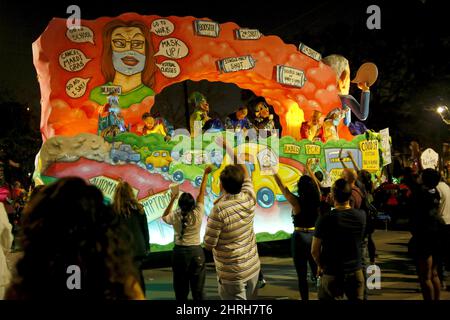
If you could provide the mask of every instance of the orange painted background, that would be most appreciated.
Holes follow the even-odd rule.
[[[94,34],[94,42],[76,43],[66,37],[66,19],[53,19],[39,39],[33,45],[33,54],[41,89],[41,102],[42,106],[41,129],[44,141],[55,135],[71,136],[84,132],[97,134],[97,118],[102,106],[89,100],[89,94],[92,89],[105,83],[101,70],[102,40],[103,27],[112,20],[119,19],[126,21],[135,20],[143,22],[150,27],[155,19],[166,18],[176,26],[172,34],[163,37],[151,32],[151,39],[156,53],[161,41],[167,38],[178,38],[188,46],[189,53],[186,57],[178,59],[170,59],[164,56],[155,56],[155,62],[159,64],[166,60],[175,60],[180,66],[181,72],[176,78],[167,78],[157,69],[155,78],[156,84],[152,89],[158,94],[162,89],[172,84],[186,80],[198,81],[203,80],[233,83],[243,89],[251,89],[256,95],[265,97],[269,104],[273,105],[280,117],[284,135],[289,135],[299,139],[299,127],[302,121],[309,119],[314,110],[319,110],[325,115],[332,109],[341,105],[336,87],[336,76],[331,68],[299,52],[295,45],[285,43],[277,36],[263,36],[258,40],[235,40],[234,30],[240,27],[234,23],[220,24],[220,33],[218,38],[214,38],[195,35],[193,23],[198,18],[190,17],[174,17],[144,16],[133,13],[126,13],[114,18],[103,17],[95,20],[82,20],[81,25],[90,28]],[[276,82],[275,71],[276,65],[284,65],[303,70],[306,76],[305,85],[301,88],[282,85]],[[219,59],[251,55],[256,62],[254,68],[250,70],[225,73],[220,72],[216,66]],[[90,60],[81,71],[74,72],[67,71],[59,65],[59,54],[70,49],[79,49]],[[154,102],[154,97],[150,96],[122,111],[125,123],[134,126],[139,122],[142,114],[150,110]],[[65,89],[66,84],[72,77],[90,78],[84,95],[75,99],[68,96]],[[349,140],[353,137],[342,123],[339,128],[340,137]],[[247,26],[256,30],[259,26]],[[205,17],[200,20],[210,20]]]

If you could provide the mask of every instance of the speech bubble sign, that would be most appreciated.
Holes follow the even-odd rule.
[[[245,55],[247,56],[234,57],[223,59],[218,61],[218,66],[221,71],[226,73],[230,72],[234,72],[243,70],[247,70],[251,69],[255,67],[255,61],[251,55]]]
[[[179,64],[175,61],[171,60],[168,60],[164,61],[160,64],[156,64],[161,71],[164,76],[168,78],[173,78],[177,77],[180,73],[181,72]]]
[[[235,35],[238,40],[257,40],[261,38],[261,34],[259,30],[255,29],[252,29],[242,28],[240,29],[236,29],[235,31]]]
[[[187,46],[182,40],[175,38],[168,38],[163,40],[162,40],[159,45],[159,49],[155,56],[163,56],[174,59],[179,59],[184,57],[188,55],[189,51],[188,47]]]
[[[82,70],[85,66],[91,59],[86,58],[86,57],[82,51],[77,49],[70,49],[63,52],[59,55],[59,63],[62,68],[68,71],[72,72],[76,72]]]
[[[277,65],[276,68],[276,81],[281,84],[297,87],[301,88],[302,87],[303,87],[306,81],[305,73],[302,70],[282,65]]]
[[[217,38],[219,36],[220,30],[220,24],[216,22],[212,21],[204,20],[195,20],[194,22],[194,26],[195,34],[201,36],[213,37]]]
[[[150,31],[154,33],[159,36],[167,36],[171,34],[174,30],[175,28],[173,23],[167,19],[157,19],[152,22]]]
[[[303,43],[300,43],[299,46],[299,51],[303,53],[308,56],[317,61],[321,61],[322,58],[320,53],[307,46]]]
[[[94,44],[94,36],[93,32],[90,28],[85,26],[80,26],[82,27],[78,28],[67,29],[66,33],[66,37],[73,42],[78,43],[83,43],[88,42]]]
[[[69,97],[74,98],[78,98],[82,97],[85,93],[87,88],[87,84],[90,80],[90,78],[87,78],[75,77],[70,79],[69,79],[67,83],[66,84],[66,93]]]

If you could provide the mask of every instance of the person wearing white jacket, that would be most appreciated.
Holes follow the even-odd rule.
[[[5,209],[4,204],[0,201],[0,300],[3,300],[5,292],[10,282],[11,278],[11,274],[8,267],[6,259],[6,254],[9,253],[12,245],[13,239],[11,231],[12,231],[12,227],[8,219],[7,213]]]

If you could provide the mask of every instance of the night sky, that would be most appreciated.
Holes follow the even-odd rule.
[[[450,142],[450,126],[445,125],[433,110],[440,104],[450,105],[450,30],[448,23],[450,17],[443,1],[418,0],[404,1],[307,1],[275,1],[262,3],[243,1],[189,1],[178,2],[170,1],[60,1],[56,4],[41,1],[25,4],[14,1],[0,0],[0,102],[15,101],[29,106],[35,117],[39,118],[39,89],[32,61],[31,45],[41,34],[52,17],[67,17],[66,9],[69,4],[78,4],[81,9],[82,19],[93,19],[103,16],[115,16],[125,12],[135,12],[146,14],[208,17],[220,23],[232,21],[243,27],[256,28],[266,35],[278,35],[287,43],[297,44],[302,41],[325,56],[334,53],[342,54],[351,61],[352,79],[359,65],[367,61],[375,62],[379,70],[379,79],[372,88],[371,112],[366,125],[377,131],[386,127],[390,128],[395,150],[403,150],[412,139],[417,139],[423,147],[431,147],[440,152],[442,142]],[[381,9],[381,30],[369,30],[366,26],[367,15],[366,10],[369,4],[378,4]],[[359,97],[359,91],[353,90],[354,95]]]

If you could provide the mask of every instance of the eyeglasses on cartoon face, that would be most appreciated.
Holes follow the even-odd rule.
[[[113,39],[112,41],[115,47],[116,46],[118,48],[125,48],[127,43],[130,43],[131,45],[131,49],[141,49],[144,47],[145,41],[141,40],[131,40],[117,39]]]

